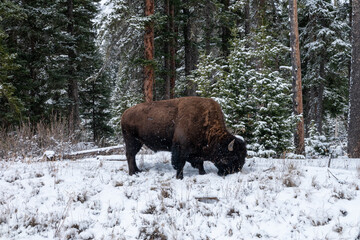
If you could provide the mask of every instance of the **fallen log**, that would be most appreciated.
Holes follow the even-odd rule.
[[[200,202],[207,203],[214,203],[220,201],[217,197],[195,197],[196,200]]]
[[[100,155],[114,155],[125,154],[125,150],[123,145],[120,145],[116,146],[101,148],[94,149],[81,151],[69,153],[62,156],[63,159],[75,160],[87,157],[94,157]]]
[[[54,151],[45,151],[43,155],[39,160],[46,161],[54,161],[62,159],[69,160],[75,160],[92,157],[95,158],[102,160],[113,161],[126,161],[125,153],[125,149],[124,145],[120,145],[116,146],[102,148],[99,148],[87,150],[79,151],[70,153],[62,154],[55,153]],[[145,146],[139,151],[143,154],[150,154],[153,152]]]

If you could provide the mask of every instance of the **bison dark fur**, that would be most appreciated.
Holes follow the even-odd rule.
[[[183,168],[186,161],[190,162],[192,166],[199,169],[199,174],[205,174],[203,163],[204,160],[208,160],[214,163],[218,170],[218,175],[225,175],[240,171],[244,165],[247,152],[245,142],[229,133],[226,129],[222,112],[219,104],[210,98],[191,97],[182,98],[144,103],[139,104],[128,109],[124,113],[121,120],[122,131],[126,147],[126,154],[130,175],[140,171],[136,164],[135,156],[144,144],[154,151],[171,151],[172,155],[171,160],[172,165],[177,172],[176,178],[183,179]]]

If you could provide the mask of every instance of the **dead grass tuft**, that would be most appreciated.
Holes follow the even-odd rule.
[[[171,196],[171,189],[161,188],[161,196],[164,198],[170,198]]]
[[[156,211],[156,206],[152,204],[151,204],[148,208],[141,213],[145,214],[148,214],[153,215]]]
[[[227,216],[230,217],[236,217],[240,216],[240,212],[233,207],[229,209],[227,213]]]
[[[302,175],[302,174],[300,170],[297,165],[293,162],[289,162],[291,163],[284,163],[283,176],[283,184],[287,187],[299,187],[301,183],[300,175],[301,177]]]
[[[140,229],[139,238],[139,239],[154,240],[167,240],[168,238],[161,232],[159,227],[150,228],[144,227]]]

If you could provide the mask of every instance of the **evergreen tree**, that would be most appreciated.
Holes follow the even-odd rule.
[[[121,114],[128,108],[143,100],[142,86],[143,84],[143,68],[141,59],[143,59],[144,53],[143,35],[144,31],[143,7],[144,5],[142,0],[128,1],[109,0],[105,2],[104,7],[106,10],[101,17],[99,35],[102,53],[105,57],[104,61],[110,78],[114,79],[113,85],[114,85],[111,98],[112,106],[112,117],[111,122],[114,129],[119,133]]]
[[[13,60],[17,67],[11,69],[6,72],[7,77],[11,76],[11,85],[7,84],[11,90],[10,95],[15,97],[23,103],[22,114],[24,120],[27,116],[32,123],[41,120],[50,121],[53,113],[70,118],[73,112],[70,107],[76,105],[79,111],[77,118],[87,115],[81,112],[83,108],[80,104],[89,104],[93,100],[81,99],[75,99],[73,93],[77,91],[85,91],[89,94],[88,88],[94,89],[94,86],[89,86],[86,80],[101,68],[101,64],[95,43],[96,37],[96,31],[93,21],[98,12],[98,1],[28,1],[18,0],[11,3],[24,17],[1,19],[1,26],[7,37],[2,39],[1,43],[6,46],[9,56],[17,56]],[[104,126],[107,118],[97,119],[97,125]],[[9,114],[9,110],[5,109],[5,114]],[[78,126],[81,120],[76,120]],[[110,95],[105,91],[104,96]],[[103,131],[108,131],[105,126]],[[103,101],[110,105],[109,101]]]
[[[0,3],[0,125],[8,127],[14,121],[18,122],[21,116],[22,104],[20,100],[15,94],[15,89],[12,82],[12,78],[9,73],[17,68],[17,66],[14,62],[15,57],[16,59],[16,54],[10,54],[5,42],[8,36],[4,31],[2,27],[4,21],[11,19],[13,20],[17,20],[25,17],[20,8],[11,2],[6,0]]]
[[[74,60],[70,55],[68,61],[73,64],[74,69],[76,70],[72,77],[78,80],[79,87],[79,110],[81,119],[85,122],[85,127],[92,136],[91,139],[97,143],[104,138],[109,137],[112,131],[109,125],[111,116],[110,107],[111,89],[112,85],[108,74],[102,70],[103,63],[95,43],[96,39],[96,29],[93,22],[98,13],[98,7],[95,1],[86,1],[80,2],[74,1],[74,28],[73,37],[74,42],[70,42],[68,46],[73,44],[77,56]]]
[[[262,27],[257,33],[244,39],[234,39],[233,44],[233,48],[227,60],[228,64],[225,68],[221,60],[219,65],[211,56],[204,56],[199,66],[198,76],[195,80],[198,85],[200,95],[215,98],[221,105],[224,112],[227,123],[236,132],[244,136],[250,145],[249,148],[260,153],[269,155],[279,155],[288,150],[291,145],[291,138],[293,122],[291,115],[291,101],[289,80],[274,66],[280,66],[281,62],[279,56],[287,55],[287,48],[274,39],[270,34],[265,31],[265,27]]]
[[[12,1],[21,11],[26,17],[17,19],[5,19],[3,22],[3,28],[8,36],[4,42],[10,53],[16,55],[14,62],[19,66],[8,74],[12,77],[12,84],[14,88],[14,96],[18,97],[23,102],[24,107],[22,113],[23,119],[28,118],[32,121],[37,121],[46,116],[46,102],[49,96],[48,88],[49,86],[48,64],[52,55],[51,49],[54,43],[51,38],[52,33],[54,30],[54,14],[53,3],[48,1],[19,1]]]
[[[105,139],[112,135],[113,131],[109,124],[111,117],[110,104],[109,104],[111,97],[111,87],[110,78],[105,72],[100,75],[94,75],[86,79],[82,85],[80,90],[81,108],[82,118],[85,123],[85,127],[88,129],[92,136],[90,139],[97,143],[103,143]],[[99,60],[98,67],[101,66],[101,61],[99,55]]]
[[[348,14],[343,14],[340,7],[336,8],[331,1],[315,0],[317,1],[301,1],[300,18],[302,59],[305,111],[306,125],[309,126],[311,121],[315,121],[318,133],[322,133],[322,128],[325,114],[331,114],[334,116],[345,113],[347,100],[348,74],[348,64],[350,53],[350,46],[348,36],[349,29],[346,16]]]

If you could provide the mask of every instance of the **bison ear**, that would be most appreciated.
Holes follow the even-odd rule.
[[[233,150],[235,139],[233,140],[229,143],[228,148],[229,151],[233,151]]]

